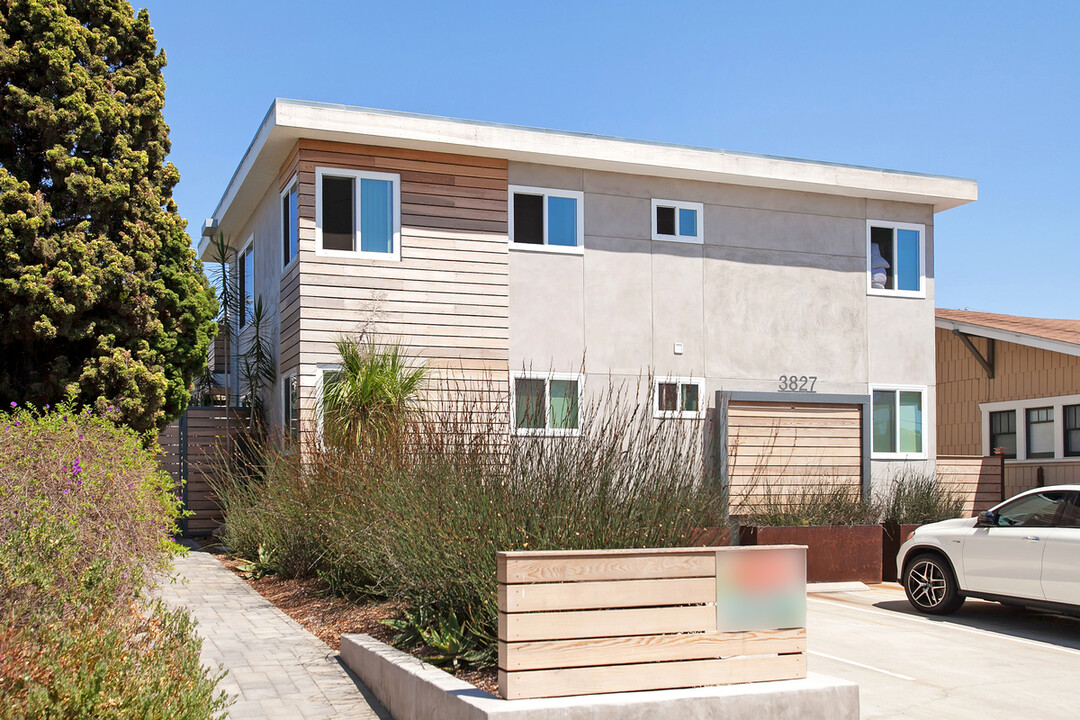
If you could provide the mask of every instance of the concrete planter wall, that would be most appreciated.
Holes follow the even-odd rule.
[[[880,583],[882,579],[883,533],[881,524],[869,525],[839,526],[739,526],[740,545],[755,545],[794,544],[807,546],[807,582],[822,582],[859,581],[867,583]]]
[[[921,526],[917,524],[883,523],[883,536],[882,575],[883,581],[892,582],[898,581],[896,562],[896,557],[900,547],[909,533]]]

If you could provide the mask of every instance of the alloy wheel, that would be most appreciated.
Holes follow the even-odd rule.
[[[938,563],[931,560],[919,560],[910,568],[907,580],[907,590],[912,601],[927,609],[935,608],[941,604],[945,598],[948,588],[948,580],[943,569]]]

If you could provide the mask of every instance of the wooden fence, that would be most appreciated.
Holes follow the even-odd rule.
[[[1006,497],[1004,485],[1004,459],[1000,456],[938,456],[936,465],[937,475],[940,482],[963,499],[963,512],[965,516],[972,516],[995,505]]]
[[[542,552],[498,552],[498,684],[503,698],[517,699],[805,678],[805,546]]]
[[[235,438],[246,429],[246,411],[234,408],[227,423],[225,407],[189,407],[186,414],[163,429],[159,435],[158,441],[163,450],[162,465],[181,488],[186,509],[193,511],[194,515],[180,522],[184,536],[201,536],[210,534],[219,527],[222,521],[222,513],[211,488],[212,470],[226,451],[226,430]]]

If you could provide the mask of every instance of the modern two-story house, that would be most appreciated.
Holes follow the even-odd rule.
[[[236,248],[246,289],[264,301],[277,336],[279,383],[269,400],[272,414],[295,433],[316,423],[323,379],[336,368],[335,338],[362,328],[402,342],[435,373],[500,384],[510,392],[509,431],[537,435],[573,434],[587,388],[613,379],[641,385],[656,417],[695,418],[715,406],[733,457],[728,473],[832,477],[866,485],[897,462],[932,465],[935,456],[934,215],[977,199],[975,181],[310,102],[275,100],[203,231],[200,255],[206,255],[210,237],[221,234]]]

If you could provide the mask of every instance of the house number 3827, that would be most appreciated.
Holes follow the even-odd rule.
[[[779,378],[779,392],[807,392],[812,393],[816,392],[814,388],[817,380],[817,376],[797,375],[781,375]]]

